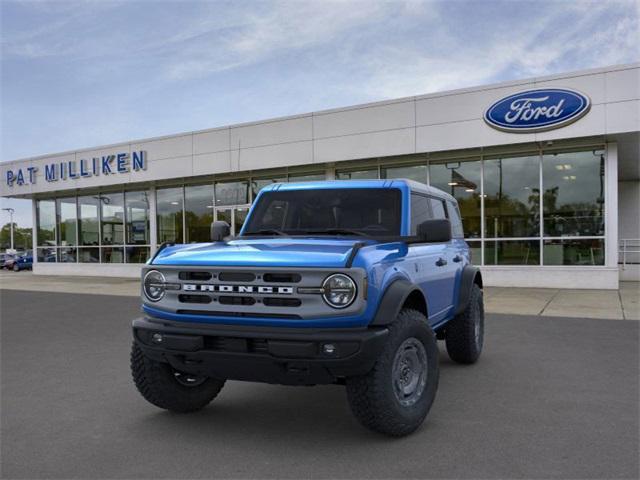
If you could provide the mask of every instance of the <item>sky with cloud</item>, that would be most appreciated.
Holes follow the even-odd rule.
[[[1,130],[0,161],[5,161],[54,152],[218,126],[385,99],[640,60],[640,2],[636,1],[360,1],[81,1],[4,1],[0,2],[1,28]],[[3,199],[3,205],[17,207],[21,225],[32,222],[27,204]],[[9,220],[3,211],[0,225]]]

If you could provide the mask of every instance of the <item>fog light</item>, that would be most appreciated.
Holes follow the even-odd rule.
[[[334,344],[324,344],[323,347],[323,351],[325,354],[332,355],[336,352],[336,348]]]
[[[157,333],[154,333],[152,337],[152,341],[157,344],[162,343],[163,339],[163,337],[161,334]]]

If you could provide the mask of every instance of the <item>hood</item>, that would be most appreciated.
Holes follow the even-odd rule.
[[[272,238],[264,239],[240,239],[226,242],[186,245],[178,245],[167,247],[161,251],[153,261],[152,265],[193,266],[251,266],[340,268],[345,266],[354,245],[363,240],[351,238],[347,239]]]

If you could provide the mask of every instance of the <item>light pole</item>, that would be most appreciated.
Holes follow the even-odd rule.
[[[15,211],[14,209],[9,207],[10,208],[3,208],[2,210],[8,211],[10,215],[10,248],[13,252],[14,248],[14,234],[13,219],[13,215]]]

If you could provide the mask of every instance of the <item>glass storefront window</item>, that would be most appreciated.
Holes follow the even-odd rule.
[[[381,170],[381,178],[388,179],[393,179],[402,178],[414,180],[421,183],[426,184],[428,183],[427,172],[427,165],[411,165],[413,166],[383,167]]]
[[[545,240],[543,248],[543,265],[604,265],[604,239],[560,239],[558,240]]]
[[[81,197],[78,197],[78,219],[79,241],[79,245],[99,245],[99,222],[98,217],[99,197],[95,196],[85,196]]]
[[[46,247],[44,248],[37,248],[37,261],[42,263],[46,262],[47,263],[52,263],[57,262],[57,253],[56,248],[50,247]]]
[[[123,263],[124,259],[124,251],[123,247],[101,247],[101,263]]]
[[[457,199],[463,222],[465,238],[480,238],[481,234],[481,202],[480,181],[481,163],[479,159],[472,161],[439,163],[430,165],[430,185],[449,193]]]
[[[211,224],[213,221],[213,185],[207,185],[194,185],[185,187],[185,208],[186,236],[185,243],[204,242],[210,242],[210,234]]]
[[[284,177],[264,178],[253,178],[251,181],[251,187],[252,191],[253,199],[255,199],[259,192],[265,187],[274,183],[286,183],[288,178]]]
[[[126,261],[128,263],[145,263],[149,259],[150,255],[150,247],[127,246],[125,247]]]
[[[540,261],[540,245],[539,240],[526,240],[522,241],[485,241],[485,246],[484,265],[539,265]]]
[[[124,244],[124,193],[113,193],[111,194],[104,194],[100,196],[101,212],[102,245],[120,245]]]
[[[216,206],[233,205],[240,205],[249,203],[248,195],[249,181],[235,181],[233,182],[217,182],[215,185],[215,202]]]
[[[61,246],[72,246],[76,245],[77,221],[77,214],[76,197],[70,197],[68,198],[60,198],[56,200],[57,208],[57,226],[59,234],[58,243]]]
[[[482,249],[480,240],[475,240],[473,241],[467,241],[470,250],[472,263],[476,265],[480,265],[482,260],[481,255],[481,251]]]
[[[318,181],[323,181],[327,179],[325,172],[314,172],[316,173],[293,174],[288,174],[288,182],[295,182]]]
[[[539,180],[540,174],[539,155],[521,157],[486,159],[484,163],[484,202],[486,238],[517,237],[532,237],[539,236],[540,228]]]
[[[157,205],[157,223],[158,243],[168,242],[183,243],[183,190],[181,186],[174,188],[169,188],[159,189],[156,191]]]
[[[599,151],[583,151],[566,153],[544,153],[543,158],[543,199],[544,235],[548,237],[571,236],[599,236],[604,235],[604,174],[605,164],[604,155]]]
[[[78,261],[81,263],[100,263],[100,256],[99,247],[94,247],[88,248],[78,248]]]
[[[62,247],[57,249],[58,255],[58,262],[67,263],[75,263],[77,259],[77,249],[68,247]]]
[[[378,179],[378,171],[377,166],[373,168],[365,169],[353,171],[336,171],[335,178],[338,180],[351,180],[374,179]]]
[[[37,203],[37,244],[43,246],[52,246],[56,244],[56,203],[52,200],[39,200]]]
[[[129,191],[125,193],[125,208],[126,230],[126,243],[134,245],[146,245],[150,244],[150,232],[149,203],[148,192],[144,191]]]

